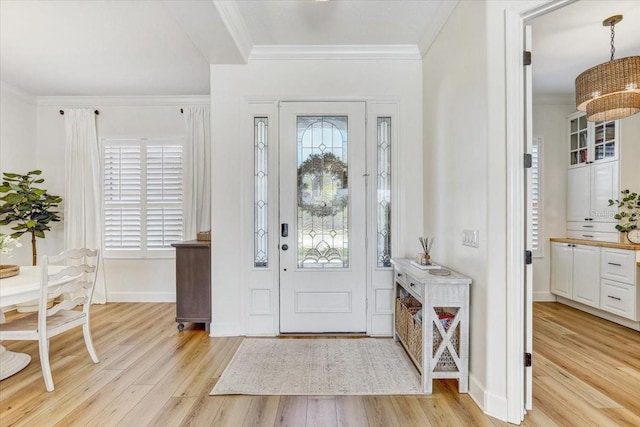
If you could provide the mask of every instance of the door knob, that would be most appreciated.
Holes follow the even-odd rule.
[[[288,246],[287,244],[283,244],[281,247],[282,250],[284,251],[288,250]]]

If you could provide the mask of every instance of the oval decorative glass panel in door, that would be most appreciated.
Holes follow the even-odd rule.
[[[348,174],[348,116],[297,116],[297,198],[298,202],[297,213],[298,232],[297,241],[297,268],[349,268],[349,197]]]

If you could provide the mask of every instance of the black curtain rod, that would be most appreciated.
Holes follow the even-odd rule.
[[[64,110],[59,110],[60,115],[64,115]],[[97,115],[99,115],[99,110],[94,110],[94,113]]]

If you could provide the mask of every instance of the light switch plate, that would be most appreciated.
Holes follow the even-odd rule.
[[[463,230],[462,243],[465,246],[473,247],[478,248],[479,246],[479,230]]]

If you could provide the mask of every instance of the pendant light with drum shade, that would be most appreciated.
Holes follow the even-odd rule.
[[[624,118],[640,112],[640,56],[631,56],[618,59],[614,59],[615,50],[614,43],[615,32],[613,27],[623,19],[623,15],[616,15],[603,20],[603,26],[611,26],[611,61],[600,64],[585,71],[578,76],[575,81],[576,97],[576,108],[581,111],[586,111],[588,121],[599,122]]]

